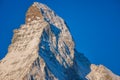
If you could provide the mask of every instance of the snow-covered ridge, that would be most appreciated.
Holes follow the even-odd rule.
[[[47,80],[76,80],[81,79],[86,80],[86,78],[85,77],[90,70],[89,65],[90,67],[90,63],[88,59],[83,55],[79,53],[75,50],[75,44],[69,31],[63,19],[56,15],[54,11],[53,11],[45,5],[40,3],[35,2],[33,5],[31,5],[26,14],[26,23],[22,25],[21,26],[19,29],[14,30],[14,34],[11,45],[9,47],[8,52],[5,58],[1,61],[0,66],[0,80]]]
[[[56,14],[55,12],[45,5],[41,3],[36,2],[31,5],[26,14],[26,23],[22,25],[21,25],[19,29],[14,30],[14,35],[11,43],[8,49],[8,52],[4,59],[0,62],[0,80],[87,80],[86,76],[90,71],[90,67],[91,63],[90,62],[83,54],[78,52],[75,48],[75,44],[70,33],[68,28],[63,19]],[[94,79],[89,79],[92,80]]]

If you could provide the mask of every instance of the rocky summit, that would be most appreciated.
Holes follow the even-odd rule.
[[[112,74],[111,74],[107,76],[106,77],[105,79],[101,78],[97,78],[102,76],[104,72],[105,69],[106,74],[110,72],[108,69],[104,68],[103,72],[102,73],[99,67],[93,67],[90,62],[83,54],[78,52],[75,48],[75,44],[67,26],[64,20],[60,17],[52,10],[48,7],[42,3],[34,2],[27,11],[26,16],[25,24],[21,25],[19,29],[14,30],[14,35],[12,39],[12,41],[8,49],[8,53],[7,54],[0,62],[0,80],[88,80],[120,80],[120,79],[117,75],[117,78],[109,78],[109,76],[116,76]],[[91,64],[92,68],[90,70],[90,66]]]

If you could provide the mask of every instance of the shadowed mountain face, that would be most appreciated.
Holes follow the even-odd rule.
[[[78,52],[75,48],[75,44],[69,31],[64,21],[61,17],[57,16],[57,14],[45,5],[40,3],[35,2],[28,10],[26,14],[26,23],[22,25],[21,25],[19,29],[14,30],[14,34],[11,45],[9,46],[8,53],[4,59],[0,62],[0,80],[88,80],[85,78],[90,71],[90,67],[91,63],[89,61],[83,54]],[[88,78],[91,80],[99,80],[94,78],[92,78]],[[92,75],[88,75],[88,77],[90,76]]]
[[[28,10],[26,14],[26,23],[22,25],[21,26],[19,29],[14,30],[14,34],[11,45],[9,46],[8,53],[5,58],[1,61],[0,66],[0,80],[86,80],[85,76],[90,72],[90,63],[86,57],[85,58],[83,54],[77,52],[75,49],[75,45],[71,35],[63,19],[53,12],[55,11],[53,11],[45,5],[40,3],[35,2]]]

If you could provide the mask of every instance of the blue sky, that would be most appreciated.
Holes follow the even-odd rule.
[[[18,27],[22,24],[24,24],[25,14],[29,6],[35,1],[41,2],[48,5],[51,9],[52,9],[67,22],[68,27],[69,25],[70,30],[75,42],[76,42],[76,47],[78,51],[84,53],[84,54],[91,62],[92,63],[98,64],[102,64],[109,68],[110,69],[115,73],[119,75],[120,75],[120,0],[0,0],[0,59],[1,59],[6,55],[8,47],[11,42],[11,41],[13,34],[13,29],[20,28]]]

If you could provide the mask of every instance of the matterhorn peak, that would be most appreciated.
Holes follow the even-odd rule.
[[[38,20],[43,20],[43,15],[37,5],[39,3],[35,2],[32,6],[31,5],[26,14],[26,23],[30,23],[31,21]]]
[[[81,79],[86,80],[86,78],[85,77],[90,70],[89,65],[90,67],[90,63],[89,61],[83,54],[79,53],[75,50],[75,44],[70,33],[68,28],[63,19],[56,14],[55,12],[45,5],[41,3],[36,2],[30,6],[26,14],[26,19],[25,24],[22,24],[19,29],[15,29],[14,31],[14,35],[12,39],[12,42],[9,47],[7,55],[1,60],[0,65],[0,80],[79,80]]]
[[[100,70],[96,66],[92,65],[90,70],[90,66],[91,64],[89,60],[81,53],[78,52],[75,48],[75,44],[68,28],[64,20],[60,17],[52,10],[48,7],[42,3],[34,2],[28,9],[28,10],[26,14],[25,24],[22,24],[19,29],[15,29],[11,44],[9,46],[7,55],[0,61],[0,80],[87,80],[88,77],[90,79],[88,80],[99,80],[95,78],[96,79],[90,78],[96,74],[91,74],[94,70],[95,73],[97,69]],[[87,74],[89,75],[86,79]]]

